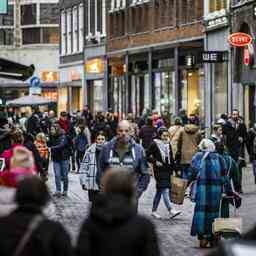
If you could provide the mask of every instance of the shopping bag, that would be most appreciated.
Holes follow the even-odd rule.
[[[213,233],[226,232],[231,232],[229,233],[236,232],[240,234],[242,233],[242,218],[238,217],[234,217],[232,218],[216,218],[213,223]]]
[[[182,205],[184,201],[185,194],[188,182],[187,180],[179,178],[180,177],[171,176],[171,201],[175,204]]]

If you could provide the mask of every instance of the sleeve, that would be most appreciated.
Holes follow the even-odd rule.
[[[154,158],[155,146],[154,142],[152,143],[151,144],[147,150],[146,148],[146,160],[151,163],[153,163],[157,160]]]
[[[80,256],[91,255],[91,243],[90,234],[88,230],[88,224],[86,221],[82,226],[80,233],[78,237],[77,245],[75,250],[75,254],[76,256]]]
[[[91,145],[91,133],[88,127],[86,129],[86,135],[88,143],[88,145]]]
[[[51,147],[51,150],[55,150],[64,148],[68,143],[67,142],[67,138],[64,136],[62,136],[60,143],[58,145],[54,146]]]
[[[142,252],[142,256],[160,256],[159,242],[158,239],[156,231],[154,225],[150,222],[148,221],[147,225],[146,232],[144,232],[145,236],[144,246]]]
[[[150,181],[150,173],[149,166],[146,159],[145,153],[143,148],[139,145],[140,151],[139,170],[140,173],[138,181],[137,188],[138,195],[141,195],[147,188]]]
[[[96,175],[96,182],[99,186],[100,188],[101,180],[101,179],[108,166],[108,163],[106,162],[106,158],[108,150],[108,149],[105,144],[105,147],[104,145],[99,156],[99,163],[100,163],[97,174]]]
[[[88,174],[89,170],[90,154],[91,153],[87,151],[89,150],[87,150],[80,165],[79,174],[80,172],[80,182],[81,186],[85,186],[87,183]]]
[[[191,168],[189,168],[187,173],[188,179],[190,182],[196,180],[199,172],[202,159],[201,155],[199,155],[198,153],[194,155],[191,162]]]

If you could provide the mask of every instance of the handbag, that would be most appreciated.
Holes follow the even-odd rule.
[[[26,232],[19,242],[17,246],[13,255],[13,256],[17,256],[21,255],[21,254],[25,247],[32,235],[32,234],[44,219],[44,217],[40,214],[34,217],[30,223]]]
[[[225,195],[227,194],[222,195],[220,202],[219,211],[219,218],[216,218],[213,223],[212,229],[214,234],[219,233],[225,233],[225,232],[242,234],[242,218],[238,217],[237,214],[236,210],[238,207],[237,208],[238,199],[236,199],[235,195],[239,195],[238,194],[235,192],[233,183],[231,180],[231,186],[232,192],[231,196]],[[234,217],[226,218],[221,218],[221,210],[223,199],[225,199],[229,201],[233,201],[234,211]],[[229,176],[231,168],[231,163],[230,165],[227,176]],[[241,201],[241,197],[239,196],[239,200]],[[240,201],[240,203],[241,206],[241,202]]]

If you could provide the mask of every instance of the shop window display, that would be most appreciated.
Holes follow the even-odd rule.
[[[214,98],[214,107],[213,105],[215,119],[216,118],[217,120],[221,114],[227,112],[228,104],[227,95],[228,97],[227,91],[228,93],[228,76],[227,78],[228,70],[227,63],[216,63],[214,72],[215,77]]]

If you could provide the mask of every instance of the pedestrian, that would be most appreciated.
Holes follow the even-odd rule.
[[[18,145],[12,149],[12,154],[9,163],[9,168],[4,171],[0,172],[0,184],[1,186],[12,187],[16,187],[19,180],[20,179],[24,176],[29,175],[37,175],[34,158],[32,152],[25,147],[21,145]]]
[[[249,129],[248,134],[247,148],[250,156],[250,160],[252,163],[254,177],[254,181],[256,185],[256,122],[253,127]]]
[[[43,180],[47,181],[48,177],[49,158],[49,150],[47,144],[47,139],[44,133],[39,133],[38,135],[37,133],[36,139],[34,143],[39,153],[42,160],[42,166],[43,170],[42,175],[41,174]]]
[[[170,140],[172,147],[173,155],[175,156],[177,152],[177,149],[178,139],[180,135],[180,132],[184,129],[182,128],[183,126],[182,121],[180,117],[176,117],[174,120],[174,125],[169,128]]]
[[[10,161],[13,155],[13,151],[15,147],[19,146],[23,146],[24,142],[24,137],[23,132],[19,129],[15,129],[10,132],[10,146],[8,149],[4,150],[0,157],[1,158],[4,160],[4,164],[5,166],[4,170],[9,170],[10,166]]]
[[[82,163],[79,170],[80,174],[80,185],[81,183],[83,189],[88,191],[88,197],[90,202],[94,201],[99,192],[100,186],[101,185],[97,184],[96,178],[98,174],[100,166],[99,160],[101,151],[106,139],[104,132],[100,131],[96,136],[96,140],[86,151],[83,158]]]
[[[199,131],[199,126],[194,123],[194,119],[189,119],[188,121],[189,123],[185,125],[181,131],[180,132],[178,137],[177,150],[175,158],[176,162],[180,163],[182,170],[182,177],[186,179],[187,177],[187,172],[189,172],[190,166],[190,165],[192,158],[197,151],[198,149],[198,144],[200,143],[201,139],[201,135]]]
[[[214,124],[212,128],[213,132],[210,137],[209,139],[213,141],[215,145],[216,150],[219,154],[219,152],[224,152],[222,151],[226,148],[223,134],[222,126],[219,124]]]
[[[132,113],[128,113],[127,118],[127,119],[130,123],[130,135],[137,143],[138,141],[139,129],[137,123],[135,121],[134,115]]]
[[[158,219],[162,218],[157,212],[158,207],[162,196],[163,196],[164,203],[169,213],[169,218],[173,218],[177,216],[182,212],[175,210],[172,206],[170,199],[170,191],[171,183],[170,185],[171,176],[173,172],[174,168],[174,162],[172,150],[170,142],[169,134],[168,129],[164,128],[160,128],[158,131],[158,138],[154,140],[150,147],[146,151],[147,161],[153,164],[154,177],[156,181],[156,191],[153,202],[152,212],[152,216]]]
[[[61,195],[65,196],[67,196],[68,190],[68,178],[69,166],[70,154],[68,146],[68,141],[66,136],[64,132],[57,123],[51,126],[50,135],[50,137],[48,143],[48,145],[53,163],[53,168],[55,176],[55,180],[56,190],[54,196],[60,197]],[[63,181],[63,193],[61,194],[62,189],[61,185]]]
[[[39,107],[33,107],[32,110],[32,114],[27,120],[26,125],[26,129],[27,133],[34,135],[34,136],[40,132],[41,132],[40,119],[40,114],[41,114],[38,108]]]
[[[5,150],[9,148],[11,144],[10,139],[11,130],[9,126],[8,120],[5,112],[3,111],[1,111],[1,106],[0,109],[0,156],[4,151]]]
[[[146,189],[148,185],[150,180],[149,167],[146,160],[144,151],[142,147],[133,140],[129,134],[130,130],[130,123],[126,120],[122,120],[119,124],[117,130],[117,136],[113,138],[110,142],[106,143],[103,147],[100,158],[100,171],[98,177],[98,184],[100,184],[99,178],[110,168],[113,167],[118,167],[123,166],[128,168],[137,178],[137,198],[139,199],[142,194]]]
[[[45,177],[47,175],[46,171],[43,167],[43,159],[42,159],[38,150],[35,144],[34,145],[35,138],[32,134],[24,133],[24,146],[31,151],[35,160],[35,163],[36,169],[38,173],[41,177]]]
[[[88,137],[86,135],[85,130],[85,126],[81,125],[79,125],[76,129],[76,134],[77,134],[74,140],[74,147],[76,155],[77,170],[77,174],[78,172],[79,174],[80,164],[84,156],[86,149],[90,144],[89,143]]]
[[[102,179],[102,194],[100,194],[92,205],[89,216],[83,224],[80,232],[76,249],[76,255],[79,256],[87,255],[94,256],[103,256],[107,255],[112,256],[149,256],[159,256],[160,254],[157,235],[153,224],[145,218],[136,214],[136,197],[135,180],[130,171],[122,167],[122,170],[117,169],[109,170]]]
[[[153,121],[151,117],[148,117],[146,120],[146,124],[140,129],[139,133],[139,137],[142,145],[145,150],[150,146],[153,141],[153,140],[157,135],[157,130],[153,125]]]
[[[39,178],[34,176],[35,177],[26,178],[19,182],[15,198],[18,208],[7,216],[0,218],[0,256],[7,256],[11,255],[18,256],[24,255],[28,256],[32,255],[49,256],[61,255],[66,256],[72,256],[72,248],[70,239],[67,233],[62,226],[62,225],[54,221],[48,219],[43,213],[43,209],[49,201],[50,197],[47,187]]]
[[[225,125],[222,126],[223,130],[223,133],[226,137],[226,145],[230,155],[237,163],[239,167],[240,175],[240,187],[239,192],[242,193],[242,169],[246,166],[245,161],[245,151],[244,147],[247,142],[248,137],[247,130],[247,129],[242,119],[238,110],[234,108],[231,118],[227,121]]]
[[[196,236],[200,242],[200,247],[204,248],[213,242],[214,238],[213,239],[212,225],[215,219],[219,217],[219,212],[223,189],[225,181],[224,177],[227,172],[227,168],[224,160],[219,154],[215,152],[215,145],[211,140],[207,139],[203,139],[199,145],[199,152],[195,154],[193,158],[191,163],[191,167],[189,175],[189,180],[196,180],[196,185],[195,206],[193,220],[191,230],[191,235]]]

